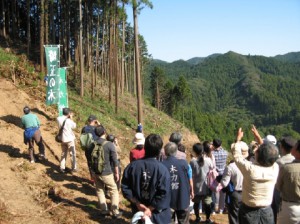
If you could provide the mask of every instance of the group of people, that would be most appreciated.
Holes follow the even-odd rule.
[[[229,223],[286,223],[300,223],[300,140],[297,142],[290,137],[284,137],[278,144],[274,136],[267,136],[262,139],[254,125],[251,129],[256,140],[249,145],[242,141],[243,135],[242,128],[237,131],[236,140],[231,146],[232,160],[227,165],[228,153],[223,147],[220,139],[195,143],[192,148],[192,158],[188,164],[186,153],[186,149],[182,142],[182,134],[176,131],[170,135],[169,142],[164,144],[162,138],[157,134],[151,134],[145,137],[141,126],[139,124],[132,142],[135,146],[131,149],[129,155],[130,162],[125,168],[121,179],[121,174],[118,143],[114,135],[109,135],[94,115],[88,117],[88,124],[82,129],[81,134],[90,133],[92,137],[92,143],[84,150],[91,176],[94,182],[102,216],[111,214],[113,218],[119,218],[123,215],[119,208],[119,189],[121,188],[123,196],[129,201],[133,218],[131,223],[152,223],[163,224],[177,222],[187,224],[190,219],[190,200],[193,200],[193,208],[197,224],[201,221],[200,211],[201,207],[206,217],[205,223],[213,223],[210,216],[215,212],[223,213],[227,208]],[[63,108],[63,115],[57,118],[59,128],[63,127],[61,160],[59,169],[62,173],[66,172],[66,160],[68,153],[71,153],[72,173],[77,171],[74,129],[76,125],[72,118],[72,113],[69,108]],[[25,107],[22,122],[25,129],[24,134],[24,141],[29,144],[30,160],[34,163],[33,141],[39,146],[39,158],[45,158],[45,152],[39,127],[40,123],[35,115],[30,113],[29,107]],[[91,162],[91,154],[97,145],[102,145],[104,153],[104,164],[101,173],[94,172]],[[109,209],[105,196],[107,190],[111,201]],[[214,177],[214,184],[210,180],[210,176]]]

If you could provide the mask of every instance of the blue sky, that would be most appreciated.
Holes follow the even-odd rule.
[[[233,51],[245,55],[256,55],[273,56],[290,52],[300,51],[300,0],[152,0],[153,5],[153,9],[148,8],[144,8],[138,18],[139,33],[143,35],[148,46],[148,52],[156,59],[164,60],[170,62],[181,59],[186,60],[195,57],[205,57],[214,53],[225,53],[229,51]],[[133,25],[131,8],[128,12],[130,18],[127,20]]]

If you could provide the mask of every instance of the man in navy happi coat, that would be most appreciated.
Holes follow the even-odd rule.
[[[171,207],[174,211],[173,218],[175,223],[175,215],[177,216],[178,224],[189,224],[189,212],[190,196],[193,197],[193,192],[190,186],[190,182],[188,172],[188,164],[186,160],[178,159],[175,157],[178,149],[177,145],[173,142],[169,142],[164,148],[167,159],[163,161],[163,163],[169,171],[171,180]]]
[[[167,224],[171,223],[171,219],[170,202],[171,198],[170,185],[170,174],[166,167],[155,158],[159,156],[163,143],[163,142],[160,136],[155,134],[151,134],[146,138],[144,147],[145,149],[145,157],[142,159],[134,161],[127,166],[124,171],[122,181],[122,190],[123,196],[131,202],[133,215],[134,214],[139,211],[144,212],[144,218],[150,217],[152,222],[158,224]]]

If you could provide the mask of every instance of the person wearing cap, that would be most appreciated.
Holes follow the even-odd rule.
[[[100,123],[97,119],[95,115],[90,115],[87,120],[87,125],[86,125],[82,128],[81,133],[91,133],[93,137],[94,141],[95,140],[98,138],[95,133],[95,131],[94,131],[96,126],[100,125]]]
[[[136,160],[128,164],[123,173],[123,177],[121,183],[122,192],[124,197],[131,202],[132,215],[139,211],[145,212],[143,218],[149,217],[153,223],[162,224],[166,224],[171,223],[171,212],[170,208],[171,194],[171,183],[170,174],[167,168],[160,162],[156,159],[160,154],[163,144],[162,138],[156,134],[150,134],[145,140],[145,157],[142,159]]]
[[[287,137],[283,137],[279,142],[279,148],[281,156],[277,161],[276,161],[279,166],[279,168],[283,167],[285,164],[293,162],[295,158],[291,153],[292,148],[295,146],[296,142],[291,136],[285,136]],[[271,204],[273,210],[274,216],[274,222],[277,223],[277,217],[280,210],[281,198],[280,193],[275,187],[273,197],[272,206]]]
[[[270,224],[274,223],[274,215],[271,206],[274,188],[277,178],[279,170],[279,167],[276,161],[278,157],[278,151],[276,146],[272,143],[267,141],[262,143],[255,152],[255,162],[253,163],[245,159],[242,153],[242,146],[241,141],[243,137],[243,132],[241,128],[239,128],[236,138],[236,142],[231,150],[236,164],[243,175],[242,194],[242,203],[239,209],[238,219],[240,224]],[[256,138],[256,129],[253,125],[252,131]]]
[[[212,147],[213,149],[212,153],[215,159],[216,166],[216,170],[218,173],[219,174],[217,178],[218,180],[221,179],[226,166],[227,158],[228,154],[226,150],[222,147],[222,142],[220,139],[214,138],[216,139],[213,139]],[[218,209],[220,214],[222,214],[225,206],[225,198],[226,194],[224,192],[220,191],[221,192],[213,192],[213,200],[215,204],[215,211],[217,207]]]
[[[91,155],[96,143],[103,145],[104,155],[104,167],[101,174],[96,174],[92,170],[93,177],[95,181],[96,192],[97,194],[101,212],[101,215],[107,215],[110,213],[106,202],[105,191],[105,187],[107,187],[109,194],[111,198],[111,205],[110,209],[113,218],[121,218],[122,214],[119,210],[119,194],[116,182],[119,182],[120,176],[118,165],[119,164],[116,149],[114,144],[110,141],[106,141],[106,131],[102,124],[95,127],[95,133],[98,138],[95,142],[90,145],[87,150],[89,157],[88,156],[89,167],[91,167]]]
[[[242,200],[242,190],[243,176],[241,172],[234,161],[233,159],[226,167],[223,174],[220,184],[223,188],[224,189],[230,184],[234,185],[233,186],[234,190],[227,192],[226,193],[229,200],[229,203],[227,203],[228,209],[228,215],[229,223],[232,224],[238,224],[238,213]],[[240,144],[242,156],[247,159],[248,155],[248,145],[244,142],[241,141],[239,144]],[[231,149],[234,148],[236,143],[231,144]]]
[[[278,224],[299,224],[300,222],[300,164],[300,140],[298,140],[295,146],[292,148],[291,153],[295,158],[292,163],[287,163],[281,167],[277,181],[276,188],[281,192],[282,202],[282,208],[278,216]]]
[[[189,176],[188,171],[189,170],[187,161],[180,159],[175,158],[178,148],[178,146],[173,142],[169,142],[164,147],[167,159],[162,162],[170,172],[171,182],[171,207],[174,212],[172,218],[175,221],[177,217],[178,224],[185,224],[189,223],[189,215],[190,211],[189,210],[190,198],[193,199],[193,186],[189,184],[192,183],[192,177]]]
[[[42,137],[41,135],[40,126],[40,122],[37,116],[31,112],[30,108],[26,105],[23,109],[24,114],[21,118],[22,125],[24,129],[24,143],[29,145],[29,152],[31,164],[35,162],[34,147],[34,142],[38,145],[39,151],[39,158],[40,160],[45,159],[45,150]]]
[[[132,142],[135,146],[134,148],[130,150],[130,156],[129,154],[130,160],[131,163],[132,161],[144,158],[145,154],[144,144],[145,142],[145,138],[143,133],[139,132],[137,132]]]
[[[59,130],[64,124],[62,135],[62,141],[61,145],[62,151],[61,156],[60,167],[60,171],[65,174],[66,168],[66,162],[68,153],[70,153],[71,157],[72,168],[72,172],[76,172],[77,170],[76,156],[75,141],[75,135],[72,131],[76,128],[76,124],[73,120],[73,115],[70,109],[68,108],[63,108],[63,115],[57,118],[58,126]]]
[[[98,121],[96,116],[94,115],[90,115],[88,118],[86,123],[88,123],[82,128],[81,133],[82,134],[86,134],[90,133],[92,136],[92,138],[95,142],[98,138],[98,137],[95,133],[95,127],[101,124],[100,123],[99,121]],[[87,149],[86,151],[85,149],[85,155],[88,162],[88,160]],[[90,170],[91,178],[92,183],[93,181],[92,175]]]
[[[275,136],[271,135],[267,135],[263,140],[265,142],[266,141],[270,142],[275,145],[277,144],[277,140]]]

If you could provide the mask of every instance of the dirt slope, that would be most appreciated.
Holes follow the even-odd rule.
[[[0,79],[0,131],[1,135],[0,140],[0,204],[0,223],[89,223],[106,223],[98,216],[97,209],[97,200],[93,187],[90,183],[82,153],[78,153],[79,172],[73,175],[71,173],[61,174],[58,172],[59,168],[60,146],[54,140],[54,134],[57,130],[55,117],[51,117],[51,111],[46,111],[43,102],[36,101],[32,101],[28,95],[22,91],[17,89],[10,81],[4,79]],[[30,164],[28,160],[27,146],[23,142],[23,132],[20,122],[20,118],[23,114],[22,110],[25,105],[29,105],[34,113],[38,115],[42,125],[41,130],[46,146],[46,155],[49,160],[40,163]],[[70,168],[70,160],[68,164]]]
[[[28,223],[32,224],[65,223],[129,223],[130,215],[125,205],[125,201],[121,198],[120,207],[124,212],[124,216],[121,220],[115,221],[110,218],[102,218],[99,214],[94,188],[90,182],[85,160],[83,153],[78,149],[77,157],[79,172],[74,174],[69,173],[63,174],[58,172],[59,168],[60,146],[54,141],[54,135],[57,131],[55,112],[45,107],[44,102],[37,100],[31,100],[30,96],[23,91],[15,87],[12,82],[0,77],[0,134],[1,132],[0,142],[0,224],[11,223]],[[33,113],[37,114],[42,124],[41,129],[42,134],[46,147],[46,151],[47,161],[39,162],[33,164],[29,163],[28,157],[27,146],[23,142],[23,130],[21,126],[20,118],[23,114],[23,107],[28,104],[32,109]],[[219,223],[227,223],[225,215],[213,216],[213,219]],[[67,166],[70,167],[69,157]]]

